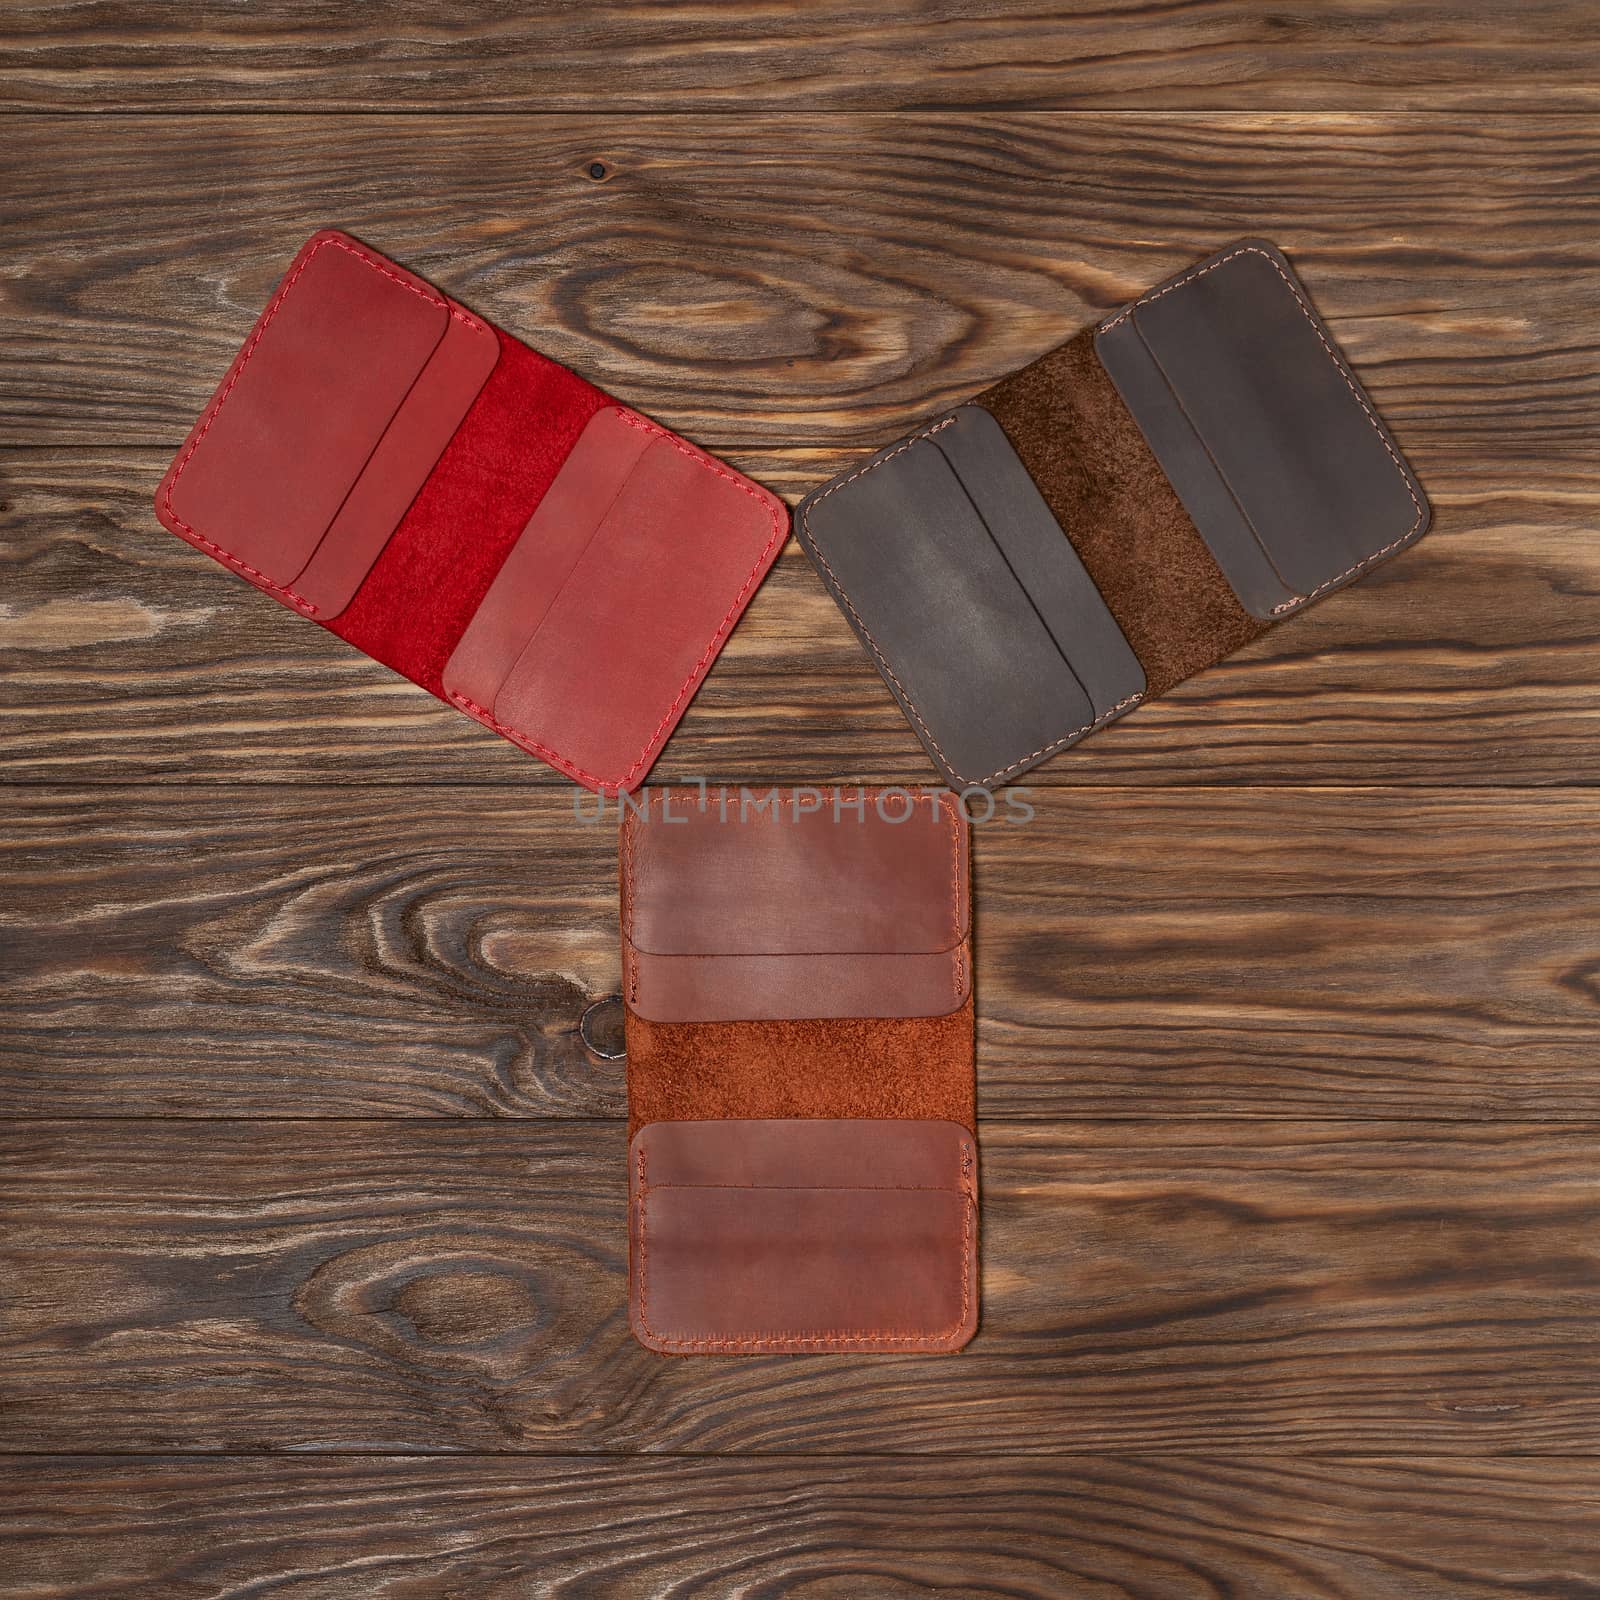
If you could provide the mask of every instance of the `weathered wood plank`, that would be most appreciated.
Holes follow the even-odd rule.
[[[33,1596],[368,1595],[812,1591],[1423,1600],[1596,1588],[1596,1200],[1595,831],[1597,668],[1600,151],[1600,103],[1600,36],[1574,0],[1286,9],[1260,0],[918,6],[914,19],[822,7],[388,7],[384,19],[288,0],[196,24],[191,5],[21,0],[0,25],[0,107],[228,109],[239,116],[8,118],[0,235],[0,872],[6,881],[0,1106],[49,1121],[0,1123],[1,1449],[644,1452],[640,1459],[24,1460],[0,1467],[4,1569]],[[330,219],[360,231],[537,344],[796,497],[870,445],[1023,362],[1149,281],[1237,232],[1269,233],[1293,252],[1436,498],[1438,530],[1418,552],[1041,775],[1035,823],[978,834],[986,1323],[970,1353],[947,1361],[662,1362],[633,1346],[623,1324],[622,1069],[583,1048],[578,1019],[616,985],[611,829],[576,823],[565,784],[167,540],[147,510],[153,481],[301,236]],[[931,770],[806,565],[791,548],[672,745],[661,776],[927,779]],[[1430,1452],[1408,1460],[1241,1458],[1240,1451]],[[254,116],[251,108],[442,111],[442,116]],[[1005,107],[1136,107],[1135,114],[995,115]],[[671,1450],[761,1453],[769,1459],[651,1459]]]
[[[166,461],[149,451],[63,449],[0,454],[0,777],[30,782],[223,781],[365,784],[498,783],[528,793],[567,781],[225,572],[156,526],[149,501]],[[1539,484],[1513,473],[1504,485],[1437,495],[1438,526],[1413,552],[1272,632],[1248,650],[1029,776],[1036,785],[1338,784],[1553,785],[1600,782],[1600,556],[1587,490]],[[936,775],[910,728],[797,546],[792,542],[712,671],[656,769],[657,778],[933,781]],[[741,455],[738,463],[792,489],[808,481],[777,457]]]
[[[511,117],[9,118],[8,181],[0,210],[0,442],[177,445],[299,244],[314,227],[338,220],[552,355],[714,448],[870,447],[1012,370],[1176,268],[1245,231],[1274,236],[1291,254],[1430,489],[1580,480],[1591,495],[1596,466],[1592,422],[1600,395],[1590,333],[1600,315],[1600,150],[1594,117],[1004,115],[839,117],[814,122],[757,114],[710,118]]]
[[[1128,0],[1016,0],[976,7],[951,1],[869,8],[834,3],[749,5],[713,0],[690,7],[663,7],[636,0],[530,7],[501,0],[468,8],[421,0],[370,11],[290,0],[252,6],[248,14],[208,13],[202,28],[187,4],[12,0],[0,44],[0,105],[95,107],[549,109],[611,112],[764,108],[802,115],[845,107],[1133,107],[1137,108],[1582,107],[1595,105],[1600,66],[1591,13],[1581,0],[1520,0],[1512,7],[1475,0],[1377,7],[1354,0],[1294,6],[1267,0],[1195,0],[1178,7]]]
[[[984,1318],[977,1340],[961,1357],[661,1359],[633,1344],[624,1324],[623,1130],[616,1124],[192,1123],[161,1121],[0,1126],[6,1247],[4,1448],[42,1450],[436,1449],[939,1453],[998,1452],[1210,1451],[1594,1455],[1600,1434],[1600,1207],[1591,1158],[1597,1126],[1194,1123],[987,1125],[982,1134]]]
[[[536,783],[525,759],[285,618],[161,537],[145,504],[162,458],[200,404],[298,237],[337,215],[542,344],[794,493],[934,406],[969,393],[1180,261],[1243,228],[1275,233],[1292,248],[1440,502],[1437,530],[1400,564],[1052,768],[1044,781],[1165,781],[1203,766],[1209,781],[1594,782],[1593,516],[1600,497],[1592,422],[1600,392],[1586,332],[1600,312],[1592,242],[1600,215],[1593,123],[1583,118],[1505,119],[1486,125],[1403,117],[981,117],[851,117],[812,127],[755,119],[631,122],[603,184],[584,172],[612,125],[585,118],[450,119],[302,118],[285,146],[280,118],[138,120],[18,119],[10,130],[21,176],[6,205],[0,395],[9,440],[84,440],[94,462],[9,455],[18,582],[10,633],[33,647],[18,663],[11,772],[56,778],[245,771],[267,777],[349,774],[354,751],[366,776],[490,774]],[[666,774],[919,777],[931,770],[835,612],[793,555],[739,632],[668,756]],[[239,200],[197,243],[192,196],[227,189]],[[108,440],[152,445],[154,457],[107,449]]]
[[[1091,1594],[1104,1600],[1203,1600],[1496,1600],[1511,1593],[1576,1595],[1600,1582],[1600,1470],[1592,1458],[1310,1460],[1230,1456],[955,1462],[856,1457],[820,1461],[399,1458],[204,1460],[50,1458],[0,1466],[0,1530],[13,1585],[34,1600],[90,1600],[113,1592],[130,1600],[210,1600],[276,1589],[302,1600],[411,1600],[419,1594],[471,1594],[479,1600],[525,1600],[531,1593],[636,1600],[689,1591],[706,1600],[785,1594],[849,1597],[933,1594],[978,1600],[1046,1600]]]
[[[1600,915],[1600,796],[1589,792],[1099,791],[1034,793],[1034,818],[974,829],[981,1109],[989,1116],[1600,1116],[1600,1023],[1593,983]],[[621,1116],[623,1069],[590,1055],[578,1033],[584,1011],[618,989],[614,811],[599,823],[575,818],[575,790],[214,787],[192,789],[14,790],[3,797],[1,870],[11,886],[0,1002],[0,1104],[37,1115]]]

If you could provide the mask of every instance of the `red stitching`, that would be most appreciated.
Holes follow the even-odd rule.
[[[200,532],[176,513],[172,497],[178,482],[243,373],[278,310],[320,250],[329,244],[349,253],[383,275],[476,330],[487,331],[488,325],[345,238],[330,236],[318,240],[303,255],[272,298],[224,384],[211,401],[197,429],[163,488],[163,502],[167,517],[195,543],[225,565],[247,577],[272,594],[284,598],[305,616],[317,617],[317,606],[288,586],[277,583]],[[489,711],[454,691],[448,699],[495,731],[577,779],[602,787],[624,788],[645,763],[679,711],[695,679],[706,669],[755,585],[767,556],[780,541],[786,527],[777,507],[749,481],[660,427],[620,406],[617,412],[627,424],[655,436],[667,438],[680,453],[736,485],[763,506],[771,519],[773,532],[729,609],[634,763],[616,781],[599,777],[521,731],[497,721]]]
[[[1416,492],[1406,467],[1340,354],[1325,335],[1313,311],[1291,277],[1271,254],[1255,245],[1244,245],[1142,296],[1101,327],[1108,332],[1132,316],[1138,307],[1160,298],[1243,255],[1256,254],[1267,260],[1288,288],[1319,341],[1378,436],[1397,471],[1417,513],[1412,525],[1403,535],[1306,593],[1271,607],[1273,616],[1296,610],[1391,553],[1415,535],[1426,515],[1426,509]]]
[[[271,299],[224,384],[210,402],[195,433],[179,459],[163,489],[164,508],[168,517],[188,538],[231,569],[247,577],[272,594],[284,598],[303,614],[315,618],[319,608],[289,586],[277,583],[200,532],[176,513],[172,496],[184,471],[219,415],[222,407],[238,382],[275,315],[319,251],[329,244],[345,251],[388,278],[448,312],[450,316],[482,332],[487,326],[443,297],[400,274],[392,266],[344,239],[330,236],[318,240],[305,253]]]
[[[964,1330],[970,1314],[973,1255],[973,1227],[977,1205],[969,1193],[969,1139],[964,1136],[959,1148],[957,1188],[929,1192],[959,1193],[963,1198],[961,1302],[959,1317],[949,1328],[929,1333],[909,1333],[898,1330],[843,1330],[784,1335],[737,1334],[695,1337],[658,1333],[651,1324],[648,1309],[648,1195],[645,1150],[637,1152],[638,1192],[634,1202],[638,1216],[636,1266],[638,1324],[649,1339],[670,1348],[669,1353],[693,1350],[754,1350],[800,1346],[846,1346],[892,1344],[911,1347],[942,1345]]]
[[[821,565],[835,594],[853,619],[885,676],[899,693],[909,713],[947,772],[962,785],[984,787],[1071,743],[1144,700],[1143,692],[1127,697],[1082,726],[983,777],[970,779],[956,769],[917,708],[909,691],[892,668],[813,535],[809,520],[812,509],[838,490],[898,456],[919,440],[929,437],[956,421],[953,415],[910,437],[895,449],[836,482],[802,509],[800,529],[810,551]]]
[[[772,524],[771,534],[715,631],[633,763],[619,778],[600,778],[518,729],[495,718],[493,713],[456,691],[449,691],[450,700],[498,733],[553,764],[566,773],[598,788],[626,789],[631,779],[649,763],[698,679],[703,674],[740,615],[770,556],[786,534],[786,524],[776,504],[752,483],[662,427],[618,405],[618,414],[628,425],[665,440],[688,459],[732,483],[766,509]]]
[[[449,701],[498,734],[550,763],[571,776],[599,788],[613,786],[613,781],[593,774],[531,736],[498,721],[491,712],[458,690],[450,690],[448,694]]]

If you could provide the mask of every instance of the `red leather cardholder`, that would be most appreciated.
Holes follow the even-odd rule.
[[[341,232],[325,230],[304,245],[162,481],[156,514],[167,528],[285,603],[593,790],[619,793],[640,784],[784,541],[788,511],[775,495],[474,315],[424,281]]]

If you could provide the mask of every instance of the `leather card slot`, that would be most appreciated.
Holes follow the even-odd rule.
[[[821,1120],[660,1122],[639,1129],[630,1146],[630,1322],[638,1340],[653,1350],[676,1354],[953,1350],[969,1341],[978,1321],[976,1152],[969,1132],[951,1122]]]
[[[938,444],[940,433],[957,425],[947,417],[915,437],[897,444],[801,504],[800,538],[938,767],[954,787],[991,787],[1014,776],[1090,731],[1101,718],[981,509]],[[1036,556],[1037,538],[1029,530],[1008,539],[1013,550]]]
[[[1145,698],[1160,694],[1258,636],[1268,625],[1246,613],[1160,466],[1098,354],[1092,327],[984,391],[975,400],[998,421],[1138,657],[1146,681]]]
[[[665,431],[621,407],[607,407],[590,420],[445,665],[444,688],[451,701],[595,789],[629,789],[641,779],[780,546],[788,525],[782,502]]]
[[[489,325],[452,315],[439,345],[407,395],[294,586],[324,621],[342,612],[383,551],[497,365],[500,353],[499,337]]]
[[[858,792],[846,789],[834,793],[778,789],[752,805],[740,791],[659,790],[624,816],[621,842],[623,934],[636,951],[661,956],[921,955],[951,952],[966,940],[969,915],[967,827],[956,798],[931,791],[861,791],[860,810],[834,801],[855,801]]]
[[[981,406],[970,404],[955,409],[950,424],[931,439],[957,474],[1001,552],[1087,694],[1096,719],[1105,718],[1142,694],[1147,684],[1140,663],[1080,559],[996,419]]]
[[[707,1119],[658,1123],[634,1137],[635,1150],[648,1149],[651,1182],[657,1185],[850,1188],[869,1184],[885,1188],[945,1189],[964,1194],[976,1193],[972,1137],[967,1130],[952,1122],[914,1119]]]
[[[962,1007],[970,991],[970,959],[965,947],[925,954],[660,955],[640,952],[624,939],[624,986],[635,1014],[659,1022],[842,1018],[899,1018],[944,1016]]]
[[[651,441],[649,433],[628,424],[621,408],[610,405],[596,412],[586,425],[494,579],[450,657],[443,674],[444,687],[493,711],[498,693],[620,493]]]
[[[660,791],[625,815],[621,836],[623,961],[626,998],[633,1014],[657,1022],[730,1022],[778,1019],[939,1017],[961,1009],[970,994],[968,839],[957,799],[931,791],[862,791]]]
[[[294,586],[444,339],[452,321],[452,305],[431,288],[337,232],[314,235],[297,257],[157,492],[157,510],[164,525],[308,614],[318,615],[318,602]]]
[[[1271,616],[1274,607],[1293,599],[1294,592],[1283,580],[1150,351],[1134,317],[1113,332],[1100,334],[1096,350],[1171,482],[1180,486],[1184,505],[1237,596],[1253,616]]]
[[[1388,432],[1281,254],[1264,242],[1247,239],[1154,289],[1102,326],[1095,341],[1099,356],[1193,522],[1246,610],[1264,621],[1282,616],[1355,577],[1426,531],[1427,503]]]

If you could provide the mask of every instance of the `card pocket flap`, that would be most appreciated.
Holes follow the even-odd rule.
[[[1095,348],[1170,482],[1246,610],[1264,621],[1281,617],[1353,579],[1427,530],[1428,504],[1402,455],[1283,255],[1265,241],[1246,238],[1155,288],[1100,326]]]
[[[946,420],[883,452],[802,503],[798,525],[802,542],[927,749],[953,787],[988,787],[1084,732],[1095,720],[1089,697],[1036,611],[935,438]]]
[[[947,951],[920,953],[669,955],[643,953],[623,939],[624,989],[633,1012],[653,1022],[726,1022],[838,1018],[903,1018],[945,1016],[962,1007],[970,993],[970,958],[964,944]]]
[[[163,525],[311,615],[318,604],[293,588],[412,388],[442,342],[452,317],[452,304],[421,280],[368,251],[347,236],[331,230],[318,233],[302,248],[162,482],[155,504]]]
[[[496,330],[453,309],[445,335],[391,421],[309,561],[293,583],[297,592],[316,607],[316,615],[324,621],[344,611],[387,545],[493,373],[500,359],[501,343]]]
[[[623,407],[609,406],[592,418],[524,529],[446,665],[442,683],[450,701],[596,791],[628,791],[641,781],[774,558],[788,529],[787,509],[776,497],[664,429]]]
[[[682,1354],[842,1350],[955,1350],[971,1339],[977,1320],[977,1177],[975,1144],[967,1130],[949,1122],[815,1119],[652,1123],[638,1131],[630,1148],[630,1321],[637,1338],[654,1351]]]
[[[501,690],[650,443],[652,435],[628,422],[628,414],[616,406],[605,406],[588,421],[545,492],[450,655],[442,676],[445,692],[493,713]]]
[[[959,406],[930,439],[950,464],[1032,606],[1087,695],[1095,720],[1104,720],[1131,706],[1145,693],[1146,680],[1139,661],[1072,544],[1033,481],[1000,423],[981,404]]]
[[[957,797],[930,790],[799,790],[757,791],[657,790],[625,813],[622,830],[622,930],[626,943],[641,955],[672,957],[928,955],[955,951],[967,938],[969,913],[967,825]]]

